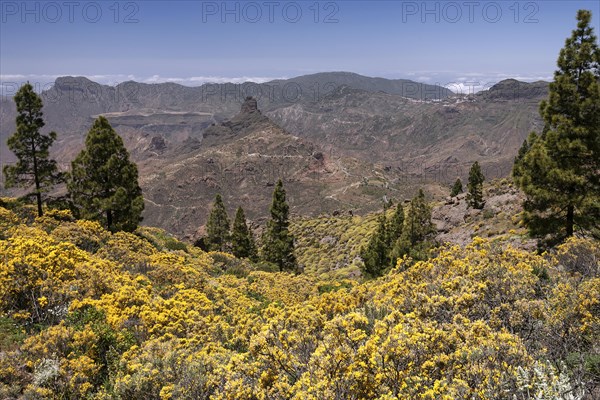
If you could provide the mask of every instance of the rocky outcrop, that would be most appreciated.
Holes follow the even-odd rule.
[[[260,109],[259,111],[258,106],[257,100],[250,96],[246,97],[241,107],[241,113],[244,114],[256,113],[256,112],[260,113]]]
[[[205,130],[203,135],[205,139],[208,139],[208,144],[212,144],[220,138],[242,137],[247,132],[258,124],[272,124],[270,120],[260,112],[256,98],[251,97],[246,97],[241,106],[240,112],[230,120],[226,121],[219,125],[212,126]]]

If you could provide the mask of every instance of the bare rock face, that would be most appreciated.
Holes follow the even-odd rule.
[[[435,207],[432,211],[432,220],[440,233],[447,233],[464,223],[465,215],[469,212],[465,198],[466,194],[461,194],[453,198],[448,198],[442,206]]]
[[[241,113],[245,114],[258,112],[259,113],[258,107],[257,100],[250,96],[246,97],[244,102],[241,107]]]
[[[240,112],[232,118],[218,125],[214,125],[207,128],[203,133],[204,141],[205,145],[212,145],[220,143],[224,140],[230,140],[235,137],[239,138],[244,136],[250,131],[257,129],[258,124],[269,124],[273,125],[271,121],[259,111],[256,98],[248,96],[242,104]]]

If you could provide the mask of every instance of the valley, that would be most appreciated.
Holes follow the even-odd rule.
[[[55,130],[59,138],[51,150],[61,169],[68,170],[72,159],[82,147],[85,134],[96,117],[103,114],[121,136],[140,169],[140,182],[146,198],[144,224],[161,227],[189,240],[197,238],[207,217],[209,204],[217,191],[223,194],[232,213],[236,205],[245,205],[252,220],[261,221],[268,207],[270,187],[280,177],[289,184],[292,213],[313,216],[349,210],[359,214],[379,210],[383,196],[404,200],[412,197],[419,187],[426,187],[435,198],[443,197],[447,188],[458,176],[465,180],[471,163],[479,161],[489,179],[508,177],[517,150],[530,131],[540,127],[537,105],[547,93],[547,83],[527,83],[509,80],[498,83],[486,91],[467,96],[453,93],[445,88],[408,81],[372,78],[350,73],[335,72],[310,75],[258,84],[208,84],[198,87],[187,87],[171,83],[153,85],[125,82],[115,86],[100,85],[85,78],[59,77],[52,88],[42,93],[46,130]],[[15,160],[4,143],[14,129],[15,111],[10,99],[3,97],[0,112],[0,157],[4,165]],[[256,94],[256,113],[243,112],[247,94]]]

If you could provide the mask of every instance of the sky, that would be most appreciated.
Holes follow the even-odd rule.
[[[0,94],[11,95],[19,83],[30,81],[39,89],[47,88],[58,76],[85,76],[96,82],[113,85],[130,80],[151,83],[170,81],[193,86],[208,82],[258,82],[328,71],[349,71],[364,75],[396,79],[401,78],[446,86],[456,91],[478,91],[508,77],[526,81],[551,80],[559,51],[576,25],[575,15],[578,9],[591,9],[596,36],[600,31],[600,1],[462,1],[114,1],[14,1],[0,0]]]

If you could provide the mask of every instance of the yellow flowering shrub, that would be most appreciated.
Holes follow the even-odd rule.
[[[52,231],[64,221],[67,222],[71,222],[76,221],[72,214],[70,210],[60,210],[52,209],[46,211],[43,216],[35,218],[35,225],[48,232]]]
[[[0,241],[0,254],[2,254],[0,273],[0,307],[5,312],[19,318],[35,322],[59,320],[66,312],[70,301],[76,298],[95,297],[108,290],[109,279],[106,275],[114,268],[109,262],[90,257],[89,254],[66,242],[59,242],[38,228],[22,227],[15,231],[15,235],[7,240]]]
[[[577,274],[584,277],[600,277],[600,243],[597,241],[576,237],[571,237],[564,243],[557,247],[555,258],[555,262],[562,268],[571,273]]]
[[[361,248],[367,245],[370,235],[377,228],[377,214],[370,214],[366,216],[351,216],[327,217],[316,219],[301,219],[293,220],[290,226],[290,230],[297,240],[297,247],[296,254],[299,263],[305,267],[304,271],[321,279],[341,279],[360,276],[362,263],[359,257]]]
[[[148,260],[148,275],[156,289],[160,291],[162,295],[167,297],[177,291],[179,287],[196,288],[200,288],[204,286],[209,277],[205,271],[208,269],[209,261],[205,258],[198,260],[194,263],[187,262],[184,257],[174,254],[158,253],[150,256]]]
[[[97,252],[97,256],[116,262],[132,273],[144,273],[148,271],[149,256],[157,253],[156,249],[147,241],[131,233],[123,232],[117,232],[110,237],[104,245]]]
[[[20,220],[18,216],[13,212],[3,207],[0,207],[0,239],[5,239],[9,234],[9,229],[13,228],[19,224]]]
[[[496,328],[504,327],[513,333],[529,329],[542,314],[538,290],[541,284],[533,269],[548,266],[542,257],[520,251],[510,247],[500,248],[485,240],[477,238],[465,248],[454,246],[440,250],[438,256],[425,262],[419,262],[406,270],[405,260],[399,260],[397,268],[381,280],[366,285],[371,288],[369,302],[379,308],[397,309],[407,313],[414,313],[422,318],[431,318],[441,322],[450,322],[455,315],[463,315],[471,320],[486,319]],[[530,319],[522,317],[524,312]]]
[[[110,237],[110,233],[103,229],[103,228],[97,221],[78,220],[73,223],[63,223],[57,226],[51,233],[57,240],[69,242],[74,244],[79,248],[89,252],[94,253],[104,245]]]
[[[217,400],[298,399],[555,399],[567,392],[582,398],[598,389],[600,326],[600,279],[597,275],[598,243],[590,239],[573,238],[550,254],[538,255],[514,248],[504,243],[476,238],[467,246],[442,246],[428,261],[415,262],[404,257],[388,275],[364,283],[352,276],[354,257],[372,221],[355,217],[302,221],[294,228],[299,240],[299,258],[306,266],[304,275],[259,271],[260,267],[221,252],[206,252],[181,243],[155,228],[141,228],[137,234],[108,232],[95,222],[71,220],[69,213],[53,212],[37,220],[0,207],[0,333],[5,333],[0,350],[0,398],[49,399],[212,399]]]

